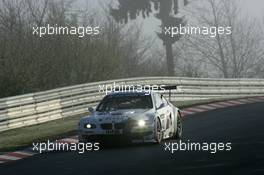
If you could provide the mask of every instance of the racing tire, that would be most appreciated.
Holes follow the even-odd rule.
[[[163,134],[160,120],[158,119],[156,120],[155,129],[155,139],[157,143],[161,143],[163,139]]]
[[[179,139],[182,138],[183,127],[182,120],[180,113],[178,111],[177,124],[177,129],[175,135],[175,139]]]

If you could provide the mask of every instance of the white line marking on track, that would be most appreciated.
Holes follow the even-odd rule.
[[[225,101],[228,103],[233,105],[231,106],[236,106],[241,104],[241,102],[238,102],[238,103],[234,101]]]
[[[250,98],[249,100],[253,101],[254,102],[260,102],[262,100],[255,98]]]
[[[213,103],[208,105],[211,106],[218,108],[222,108],[226,107],[217,103]]]
[[[67,138],[59,140],[59,142],[63,142],[72,143],[77,143],[79,141],[76,139]]]
[[[247,99],[241,99],[237,101],[248,103],[252,103],[253,102]]]
[[[13,152],[21,155],[30,156],[34,155],[34,153],[32,153],[20,151],[15,151],[17,152]]]
[[[199,112],[203,112],[207,110],[203,109],[200,109],[197,107],[192,107],[187,109],[188,111]]]
[[[227,102],[233,103],[239,105],[245,104],[245,103],[238,101],[232,100]]]
[[[13,160],[17,160],[22,159],[17,157],[12,156],[4,155],[0,155],[0,159]]]
[[[219,102],[218,104],[226,106],[234,106],[236,104],[225,102]]]
[[[183,112],[181,113],[188,114],[194,114],[196,112],[193,112],[189,111],[185,109],[181,111]]]
[[[201,105],[196,107],[206,109],[208,110],[212,110],[217,108],[215,107],[214,107],[207,105]]]

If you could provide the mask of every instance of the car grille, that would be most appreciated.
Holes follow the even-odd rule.
[[[112,123],[103,123],[105,124],[101,124],[101,128],[105,130],[111,130],[112,128]]]
[[[125,127],[125,123],[117,123],[113,124],[109,123],[103,123],[102,125],[101,123],[101,128],[105,130],[118,129],[124,129]],[[114,125],[114,129],[113,127]]]
[[[125,125],[124,123],[115,123],[114,126],[115,129],[124,129]]]

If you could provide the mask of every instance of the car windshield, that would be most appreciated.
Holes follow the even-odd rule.
[[[151,96],[149,95],[141,95],[135,96],[137,95],[132,96],[128,96],[124,95],[125,96],[111,96],[104,98],[97,108],[96,111],[101,111],[99,112],[106,111],[112,111],[126,109],[148,109],[152,108],[152,103]]]

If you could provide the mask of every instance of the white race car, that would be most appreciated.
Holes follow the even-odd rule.
[[[180,138],[182,135],[182,123],[180,110],[164,98],[164,96],[158,93],[152,92],[148,94],[144,92],[117,92],[106,95],[95,109],[89,108],[91,115],[81,118],[79,125],[79,141],[82,142],[118,138],[124,138],[131,141],[136,140],[151,141],[155,141],[159,143],[164,139],[171,138]]]

